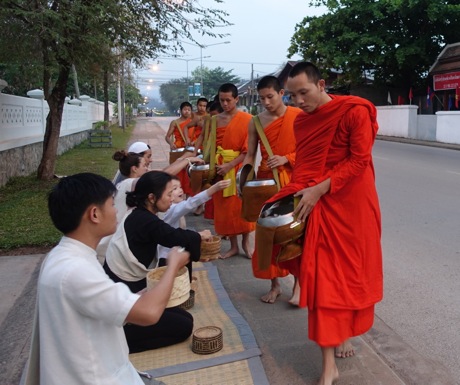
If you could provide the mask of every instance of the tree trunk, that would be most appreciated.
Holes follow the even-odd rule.
[[[80,92],[78,82],[78,77],[76,69],[74,64],[73,63],[71,67],[72,71],[73,78],[74,84],[75,96],[78,100],[80,97]]]
[[[43,144],[43,152],[40,164],[38,168],[37,175],[38,179],[43,180],[51,180],[54,175],[55,165],[61,126],[64,106],[66,95],[66,89],[72,64],[62,64],[61,62],[57,81],[51,92],[48,99],[49,111],[46,121],[46,126]]]
[[[49,95],[50,91],[50,83],[51,75],[49,69],[49,56],[46,48],[42,50],[43,56],[43,61],[44,65],[43,74],[43,82],[44,100],[48,100]]]
[[[104,69],[103,78],[103,82],[104,102],[104,121],[109,122],[110,120],[108,102],[109,104],[109,99],[108,82],[109,84],[108,77],[108,70]]]

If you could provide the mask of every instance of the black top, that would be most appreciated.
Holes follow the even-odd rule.
[[[157,246],[160,245],[170,248],[177,246],[184,247],[190,254],[191,261],[199,261],[200,255],[201,238],[200,234],[194,231],[171,227],[171,226],[160,219],[154,214],[144,208],[137,208],[125,218],[124,226],[129,248],[138,261],[148,268],[151,263],[154,259],[157,253]],[[113,281],[126,283],[134,293],[146,287],[146,280],[131,282],[122,280],[111,271],[106,263],[104,263],[104,269]]]
[[[147,268],[157,254],[157,246],[160,245],[170,248],[177,246],[183,246],[190,254],[192,261],[199,261],[200,255],[201,235],[194,231],[171,227],[171,226],[146,209],[142,208],[137,208],[124,220],[125,231],[129,247],[134,256]]]

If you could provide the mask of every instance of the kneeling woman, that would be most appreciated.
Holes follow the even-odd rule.
[[[187,265],[191,279],[192,261],[199,261],[201,241],[211,238],[210,230],[199,232],[183,229],[177,229],[170,226],[157,217],[157,213],[168,210],[172,202],[172,195],[173,187],[171,175],[161,171],[151,171],[144,174],[135,185],[134,191],[127,193],[126,202],[128,206],[135,208],[119,225],[109,244],[104,265],[104,269],[111,279],[117,282],[122,282],[129,286],[132,292],[138,292],[146,289],[146,275],[157,263],[157,246],[161,245],[170,248],[176,246],[183,246],[190,254],[191,261]],[[167,308],[157,324],[145,327],[129,324],[124,326],[127,341],[131,353],[154,349],[182,342],[191,335],[193,328],[193,316],[180,307]]]

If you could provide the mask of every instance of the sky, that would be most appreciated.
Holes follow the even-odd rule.
[[[212,0],[198,0],[201,5],[225,10],[229,14],[228,21],[234,25],[217,30],[230,35],[222,38],[199,37],[197,42],[208,47],[201,49],[193,44],[183,44],[185,52],[181,59],[163,56],[158,59],[160,63],[152,62],[151,69],[138,71],[138,85],[142,95],[151,98],[159,98],[159,86],[172,79],[185,77],[200,65],[202,56],[203,66],[210,68],[222,67],[226,70],[232,70],[233,74],[243,79],[250,79],[252,67],[254,77],[266,75],[277,70],[288,60],[287,53],[297,23],[301,22],[305,16],[318,16],[325,12],[325,7],[308,7],[309,0],[226,0],[222,3],[217,3]],[[300,56],[293,56],[292,60],[300,59]],[[222,44],[227,41],[231,43]]]

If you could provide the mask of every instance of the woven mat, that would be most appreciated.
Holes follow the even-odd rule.
[[[218,352],[206,355],[194,354],[191,349],[192,338],[179,344],[168,347],[130,355],[131,362],[138,370],[147,372],[157,379],[162,381],[167,385],[189,385],[242,384],[246,385],[255,384],[269,384],[259,357],[261,353],[257,345],[249,325],[235,309],[220,281],[216,267],[209,263],[194,263],[193,276],[197,277],[197,287],[195,297],[195,305],[188,311],[194,316],[194,330],[206,326],[219,326],[223,332],[223,348]]]

